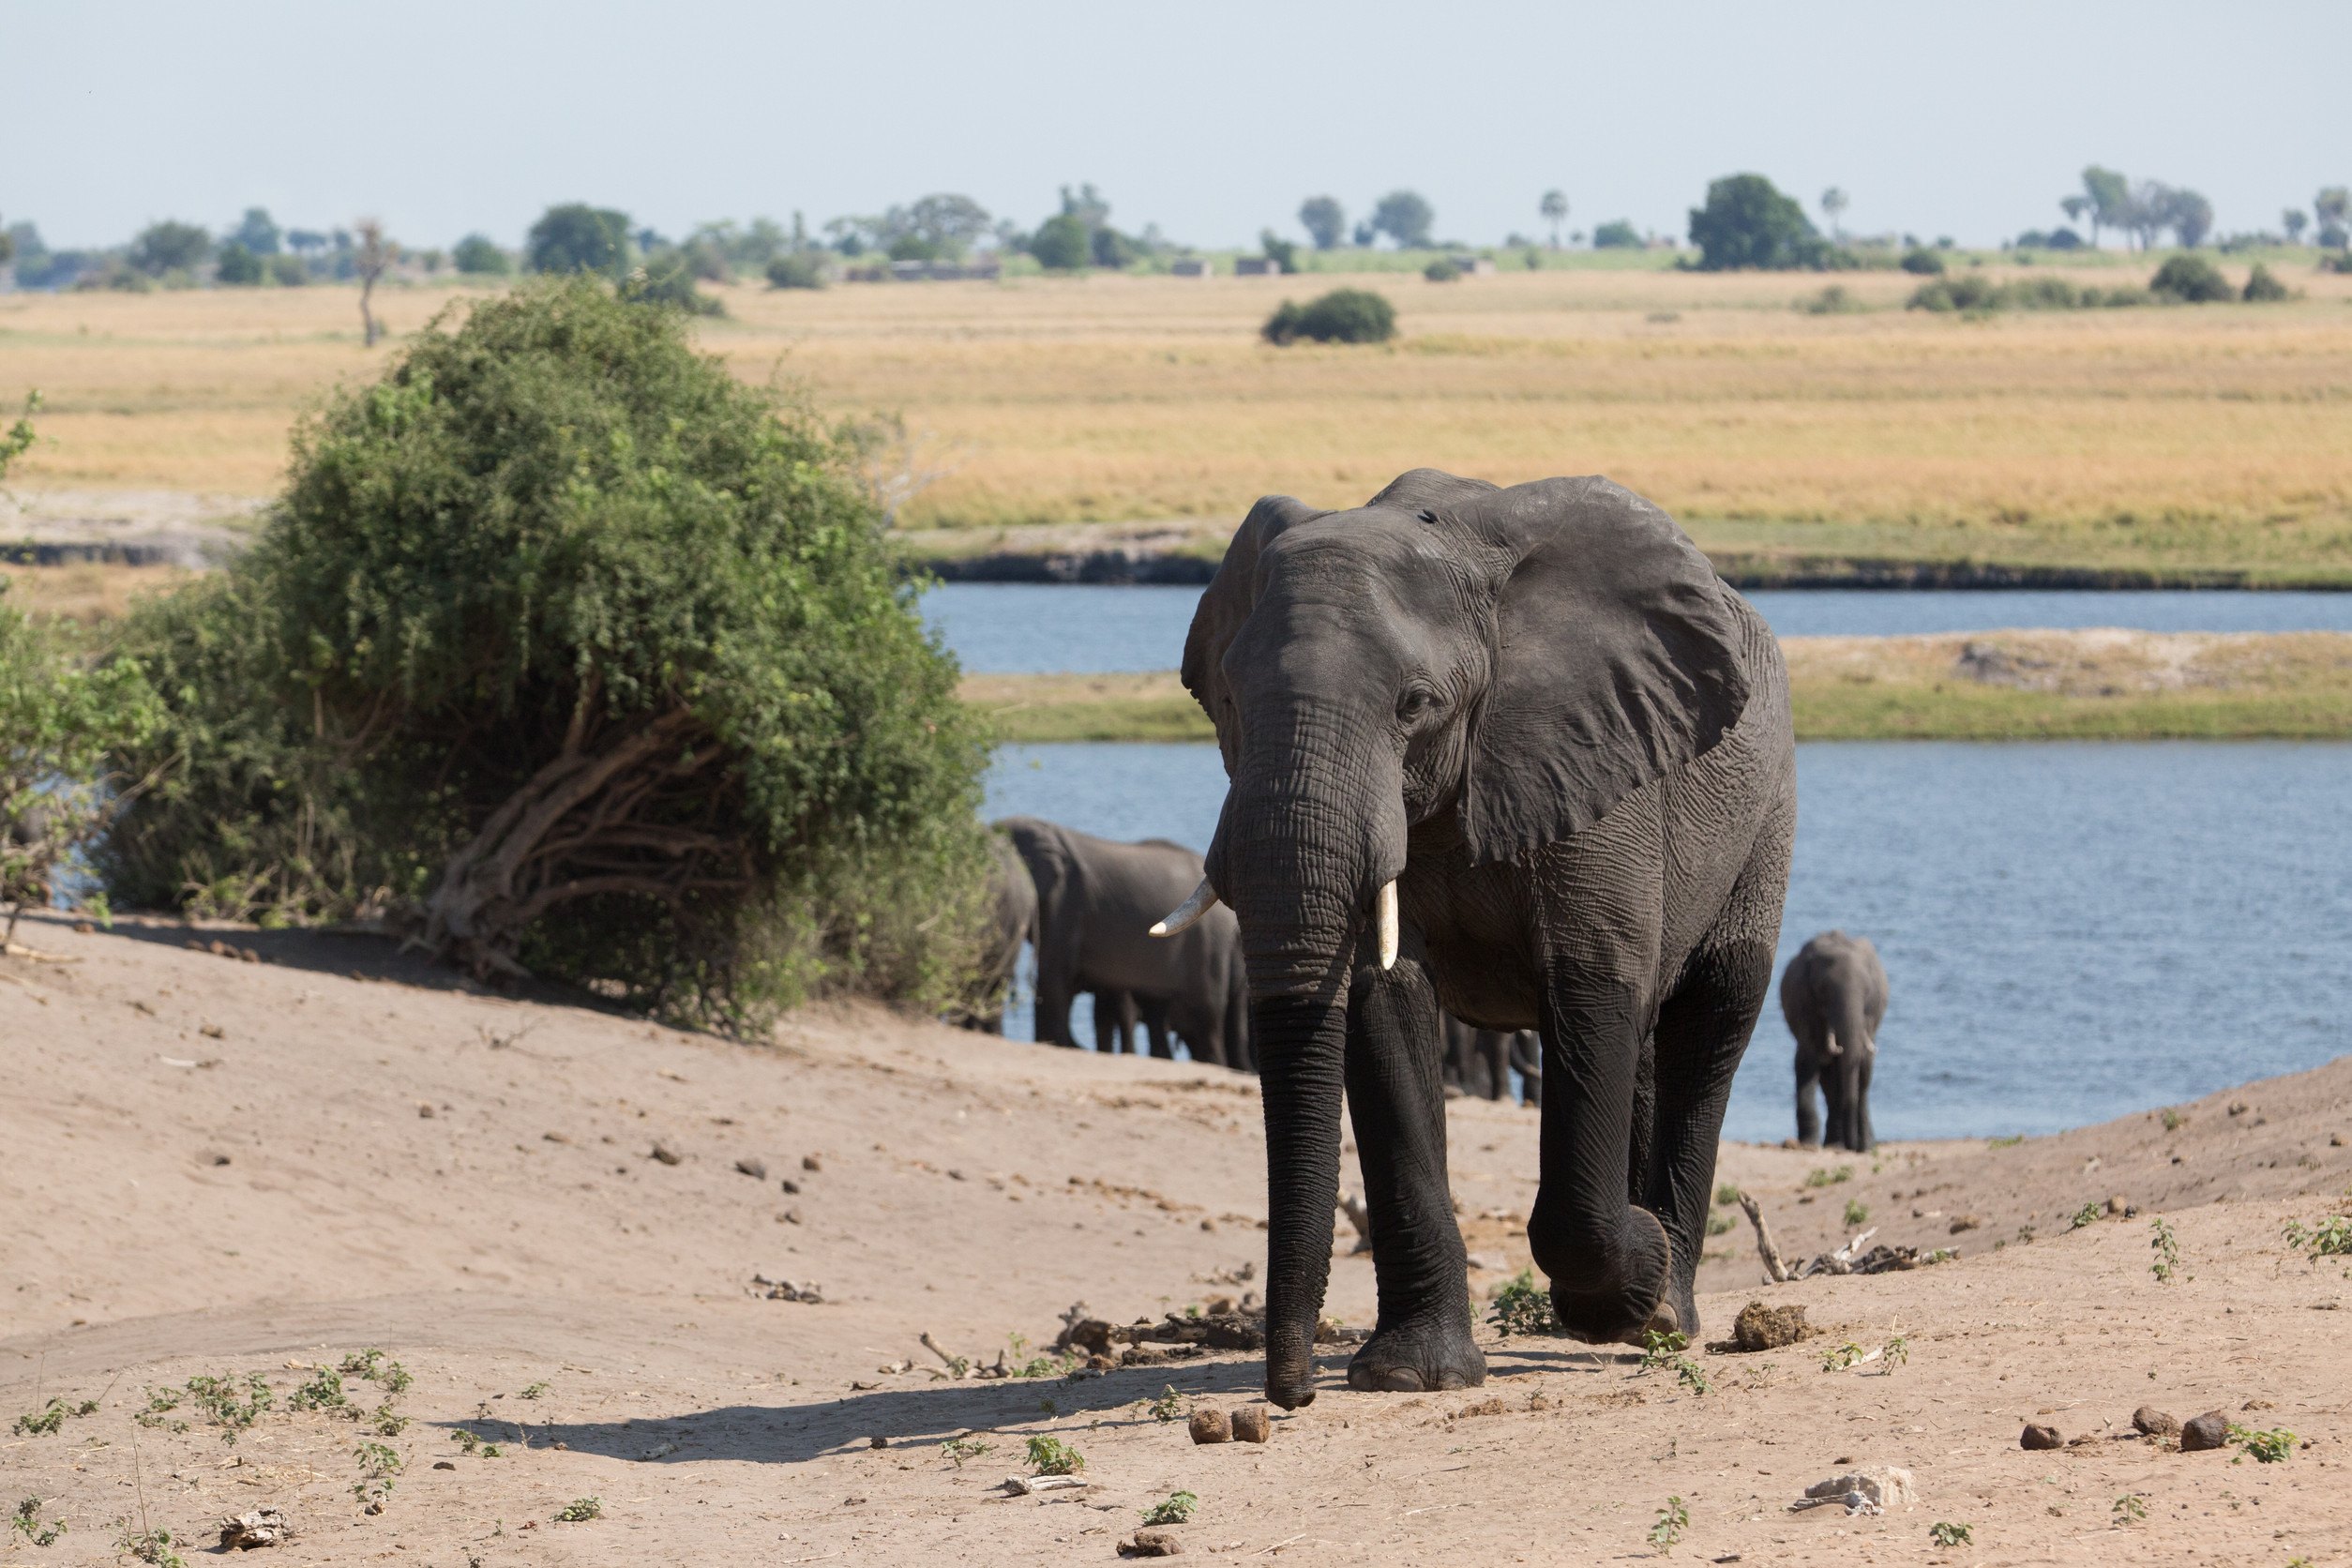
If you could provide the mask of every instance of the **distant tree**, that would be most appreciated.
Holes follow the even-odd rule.
[[[2095,165],[2085,167],[2081,176],[2090,221],[2092,248],[2097,249],[2102,227],[2129,228],[2128,219],[2133,205],[2129,183],[2122,173]]]
[[[1905,254],[1900,264],[1905,272],[1925,276],[1942,276],[1946,271],[1946,265],[1940,255],[1933,249],[1915,248]]]
[[[2163,215],[2165,225],[2173,229],[2180,246],[2187,249],[2194,249],[2201,245],[2211,230],[2214,219],[2213,209],[2209,200],[2194,190],[2182,188],[2167,190]]]
[[[2148,285],[2152,293],[2184,302],[2195,304],[2232,301],[2239,294],[2217,267],[2202,257],[2179,253],[2164,261]]]
[[[1817,250],[1817,236],[1799,204],[1759,174],[1744,173],[1711,181],[1704,207],[1690,210],[1689,234],[1701,251],[1699,266],[1702,270],[1786,269],[1813,264],[1810,253]]]
[[[507,253],[485,235],[475,232],[465,236],[453,248],[452,256],[460,274],[479,276],[505,276],[512,272],[512,262]]]
[[[1395,309],[1384,296],[1368,291],[1344,288],[1330,293],[1303,307],[1287,299],[1260,330],[1268,342],[1286,345],[1301,338],[1325,342],[1370,343],[1388,340],[1395,333]]]
[[[2299,243],[2301,234],[2309,222],[2308,215],[2297,208],[2286,208],[2282,215],[2282,221],[2291,243]]]
[[[1138,248],[1133,239],[1106,224],[1095,229],[1091,236],[1090,249],[1094,265],[1117,271],[1130,265],[1139,257]]]
[[[266,265],[272,278],[280,287],[296,287],[306,285],[309,280],[309,271],[306,263],[296,256],[281,254],[268,259]]]
[[[1078,269],[1088,265],[1092,253],[1091,237],[1083,219],[1066,212],[1048,219],[1042,223],[1030,242],[1030,250],[1040,264],[1049,269]]]
[[[364,217],[354,224],[357,241],[354,251],[354,270],[362,284],[360,301],[366,346],[371,347],[385,334],[383,325],[372,314],[371,304],[372,291],[384,274],[399,258],[400,247],[385,236],[381,220]]]
[[[275,255],[280,250],[280,231],[264,208],[253,207],[246,210],[238,226],[224,237],[224,244],[239,245],[256,256]]]
[[[618,278],[626,269],[630,224],[626,215],[616,210],[593,208],[583,203],[550,206],[526,235],[525,254],[530,271],[548,273],[594,272]]]
[[[1819,205],[1830,221],[1832,238],[1842,239],[1841,219],[1850,204],[1848,195],[1840,188],[1833,186],[1824,190],[1819,200]]]
[[[193,271],[211,254],[212,241],[207,232],[198,225],[168,220],[150,225],[134,239],[128,256],[129,265],[144,275],[158,278],[171,271]]]
[[[2088,195],[2076,194],[2061,198],[2058,204],[2072,223],[2082,223],[2095,209],[2095,204]],[[2094,244],[2096,231],[2094,226]]]
[[[1539,215],[1549,224],[1551,235],[1551,249],[1560,249],[1560,228],[1561,223],[1568,216],[1570,209],[1569,202],[1562,191],[1556,188],[1545,192],[1539,204]]]
[[[217,282],[223,286],[247,287],[260,285],[266,275],[266,263],[243,244],[232,241],[220,253],[215,274]]]
[[[1294,243],[1283,239],[1270,230],[1263,230],[1260,236],[1260,244],[1268,257],[1283,275],[1294,275],[1300,271],[1297,262],[1297,248]]]
[[[1309,234],[1317,249],[1329,250],[1340,248],[1347,236],[1346,218],[1341,204],[1330,195],[1309,197],[1304,202],[1297,214],[1298,220]]]
[[[2318,242],[2322,247],[2345,248],[2347,225],[2352,223],[2352,190],[2343,186],[2321,188],[2314,197],[2314,215],[2319,228]]]
[[[1370,248],[1378,239],[1378,232],[1370,221],[1359,221],[1352,231],[1352,244],[1358,248]]]
[[[2263,264],[2257,264],[2253,266],[2247,282],[2240,294],[2240,298],[2246,302],[2254,303],[2284,301],[2292,297],[2292,292]]]
[[[329,243],[325,234],[313,231],[296,229],[288,231],[285,235],[285,244],[294,251],[303,254],[324,250]]]
[[[1418,194],[1407,189],[1397,189],[1381,198],[1376,205],[1370,224],[1375,233],[1387,234],[1399,249],[1429,246],[1434,211],[1429,203]]]
[[[1424,277],[1429,282],[1454,282],[1460,279],[1461,271],[1452,259],[1440,256],[1424,268]]]
[[[1107,222],[1111,207],[1091,182],[1080,186],[1075,196],[1068,185],[1061,188],[1062,215],[1078,219],[1090,233]]]
[[[920,199],[904,212],[908,231],[933,245],[937,255],[949,259],[961,259],[974,241],[990,231],[991,218],[988,211],[967,196],[951,193],[935,193]],[[894,218],[899,209],[893,209]]]
[[[1592,232],[1591,242],[1594,249],[1641,249],[1644,243],[1641,235],[1629,219],[1621,219],[1601,223]]]
[[[801,250],[778,256],[768,264],[764,274],[773,289],[819,289],[826,286],[826,277],[818,260],[819,252]]]
[[[17,244],[13,232],[9,230],[0,229],[0,264],[6,264],[14,257],[17,249]]]
[[[46,263],[50,252],[36,225],[28,220],[20,220],[0,231],[0,262],[5,262],[11,256],[17,258],[20,274],[26,266],[38,266]]]
[[[672,306],[693,314],[722,317],[726,313],[723,302],[701,293],[695,283],[703,274],[698,270],[698,258],[692,248],[664,243],[645,252],[623,284],[624,297],[639,303]]]

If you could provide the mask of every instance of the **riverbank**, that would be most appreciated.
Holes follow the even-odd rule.
[[[2010,631],[1919,638],[1797,638],[1785,640],[1797,733],[1803,740],[1960,739],[2352,739],[2352,635],[2320,632],[2282,634],[2151,633],[2097,628],[2086,631]],[[991,716],[1003,739],[1018,742],[1210,740],[1214,731],[1172,671],[1144,674],[966,675],[963,699]]]

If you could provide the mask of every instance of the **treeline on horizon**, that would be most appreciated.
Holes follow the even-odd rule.
[[[836,217],[813,234],[798,212],[788,228],[771,218],[709,222],[675,240],[615,209],[579,203],[552,205],[534,223],[519,251],[475,232],[445,249],[393,247],[401,275],[497,277],[521,272],[598,271],[692,308],[714,308],[694,294],[694,283],[761,276],[776,287],[818,287],[848,264],[958,263],[976,255],[1026,258],[1047,272],[1158,270],[1204,251],[1168,237],[1153,222],[1132,233],[1111,223],[1111,204],[1093,184],[1061,188],[1059,210],[1028,231],[959,193],[935,193],[875,215]],[[176,218],[150,224],[124,245],[95,249],[50,249],[35,222],[20,220],[0,231],[0,264],[13,261],[16,284],[23,289],[290,286],[362,278],[367,260],[352,227],[285,228],[257,206],[219,234]],[[2024,254],[2097,249],[2109,231],[2147,252],[2169,234],[2180,249],[2259,250],[2301,246],[2306,231],[2320,250],[2352,261],[2352,191],[2340,185],[2318,189],[2309,210],[2285,209],[2277,226],[2215,235],[2215,208],[2200,192],[2090,165],[2078,189],[2058,199],[2066,224],[2021,231],[2000,248]],[[1899,258],[1957,248],[1950,235],[1848,234],[1842,226],[1851,197],[1833,186],[1817,199],[1827,232],[1764,175],[1743,173],[1711,182],[1704,204],[1690,209],[1686,239],[1699,254],[1676,264],[1699,270],[1841,270],[1896,264]],[[1684,237],[1640,231],[1625,218],[1561,233],[1572,212],[1566,193],[1555,188],[1535,203],[1543,234],[1509,234],[1499,247],[1439,237],[1435,206],[1412,189],[1391,190],[1355,219],[1334,195],[1308,196],[1294,216],[1304,244],[1265,228],[1258,250],[1275,271],[1304,271],[1302,252],[1519,251],[1536,267],[1546,251],[1681,249]]]

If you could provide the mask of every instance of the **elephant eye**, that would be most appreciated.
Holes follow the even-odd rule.
[[[1415,686],[1406,689],[1398,700],[1397,714],[1400,720],[1409,723],[1417,719],[1436,706],[1438,700],[1436,694],[1425,687]]]

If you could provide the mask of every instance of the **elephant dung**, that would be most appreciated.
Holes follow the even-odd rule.
[[[281,1544],[292,1539],[292,1533],[282,1511],[275,1508],[263,1508],[221,1519],[219,1527],[220,1548],[241,1550]]]
[[[1914,1505],[1919,1500],[1911,1470],[1898,1467],[1876,1467],[1847,1471],[1807,1486],[1803,1499],[1794,1506],[1800,1509],[1842,1503],[1849,1515],[1878,1515],[1893,1507]]]
[[[1983,1222],[1979,1215],[1968,1214],[1953,1219],[1947,1229],[1949,1234],[1958,1234],[1982,1228]]]
[[[1204,1405],[1194,1410],[1189,1418],[1188,1428],[1191,1439],[1195,1444],[1221,1443],[1232,1440],[1234,1434],[1227,1412],[1213,1406]]]
[[[2224,1412],[2214,1410],[2195,1417],[2181,1425],[2179,1433],[2179,1449],[2184,1453],[2218,1450],[2227,1445],[2230,1422]]]
[[[1236,1409],[1230,1415],[1231,1436],[1238,1441],[1264,1443],[1271,1440],[1271,1411],[1263,1406],[1246,1406]]]
[[[2028,1450],[2054,1450],[2063,1446],[2063,1439],[2055,1428],[2043,1425],[2028,1424],[2023,1429],[2020,1441],[2021,1448]]]
[[[1131,1544],[1123,1548],[1123,1554],[1151,1557],[1183,1555],[1184,1549],[1181,1537],[1172,1530],[1162,1528],[1143,1528],[1137,1530]]]
[[[2135,1429],[2144,1435],[2160,1439],[2177,1436],[2180,1430],[2180,1423],[2170,1414],[2144,1405],[2133,1411],[2131,1421]]]
[[[1800,1304],[1772,1308],[1760,1301],[1751,1301],[1739,1314],[1734,1326],[1734,1343],[1741,1351],[1757,1351],[1786,1347],[1808,1337],[1810,1331],[1805,1322],[1805,1306]]]

